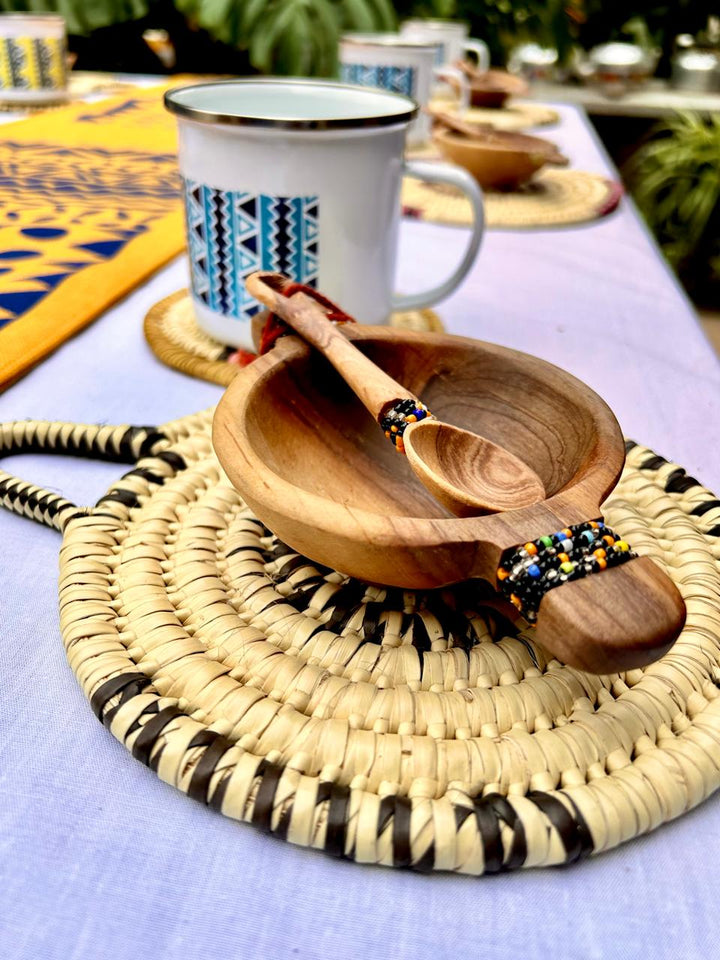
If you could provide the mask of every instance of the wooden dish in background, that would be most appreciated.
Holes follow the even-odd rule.
[[[470,103],[472,107],[497,109],[501,108],[511,96],[525,96],[529,90],[527,82],[519,77],[502,70],[494,69],[481,73],[465,60],[454,65],[465,74],[470,88]],[[459,93],[459,84],[451,78],[446,81]]]
[[[546,165],[567,166],[568,160],[553,143],[544,139],[517,133],[496,130],[481,132],[471,137],[439,125],[433,132],[433,140],[445,157],[468,170],[482,187],[489,189],[510,189],[518,186],[531,178],[539,170]]]

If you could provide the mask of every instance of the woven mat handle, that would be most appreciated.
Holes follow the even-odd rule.
[[[168,435],[152,427],[140,427],[125,425],[93,425],[63,422],[29,420],[0,423],[0,456],[34,453],[74,456],[111,462],[134,464],[139,458],[155,454],[169,444]],[[0,470],[0,505],[14,512],[62,532],[68,521],[76,515],[89,513],[92,507],[81,508],[59,495]]]

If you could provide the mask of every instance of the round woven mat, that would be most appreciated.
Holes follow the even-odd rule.
[[[183,290],[169,296],[153,306],[145,317],[144,328],[145,337],[154,353],[163,363],[186,374],[226,386],[232,381],[247,354],[238,358],[234,349],[218,342],[201,330],[197,325],[190,296]],[[443,332],[444,328],[438,316],[432,309],[393,313],[390,326],[421,331]]]
[[[530,182],[511,192],[484,191],[486,225],[491,228],[529,228],[558,227],[595,220],[609,213],[617,207],[622,191],[620,185],[600,175],[574,170],[545,169],[535,175]],[[452,187],[441,184],[432,184],[406,177],[402,187],[402,202],[404,215],[431,222],[462,226],[472,226],[472,207],[464,194]]]
[[[473,122],[488,123],[492,125],[497,129],[508,131],[520,131],[533,127],[551,125],[557,123],[560,119],[557,111],[546,105],[539,103],[518,101],[511,99],[501,108],[494,109],[482,108],[470,108],[462,112],[463,118]],[[439,98],[431,100],[430,109],[450,110],[454,112],[458,111],[456,100]]]
[[[80,511],[62,498],[0,473],[0,504],[64,530],[59,583],[62,633],[70,664],[99,719],[137,759],[190,797],[288,841],[361,862],[473,874],[570,862],[614,847],[692,809],[720,785],[720,502],[678,466],[630,444],[627,467],[604,512],[609,523],[672,576],[687,603],[687,623],[675,646],[660,662],[621,675],[589,676],[549,658],[528,629],[519,631],[486,602],[482,585],[421,593],[366,585],[308,561],[276,539],[251,513],[224,477],[211,448],[209,411],[158,428],[89,427],[31,422],[0,425],[0,450],[61,450],[139,461],[90,511]]]

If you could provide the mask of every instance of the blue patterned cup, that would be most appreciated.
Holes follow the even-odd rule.
[[[469,88],[467,79],[461,71],[450,66],[438,65],[438,59],[442,60],[444,47],[440,44],[403,37],[394,33],[347,33],[342,36],[339,47],[340,78],[344,82],[383,89],[414,98],[422,109],[408,128],[407,141],[409,146],[419,146],[430,142],[431,119],[425,109],[429,104],[434,80],[452,79],[459,89],[461,107],[469,106]]]
[[[482,197],[476,183],[468,173],[446,164],[411,163],[403,160],[405,133],[418,108],[408,96],[328,81],[292,80],[268,78],[217,82],[176,89],[165,94],[166,107],[179,117],[179,163],[184,182],[192,296],[198,325],[220,342],[252,350],[251,319],[262,308],[245,290],[244,279],[256,270],[280,271],[295,281],[318,287],[363,323],[385,323],[393,309],[414,309],[434,303],[454,290],[475,259],[483,229]],[[398,298],[393,292],[400,207],[399,196],[403,171],[428,181],[452,184],[467,193],[476,215],[471,242],[460,266],[448,281],[423,293]]]

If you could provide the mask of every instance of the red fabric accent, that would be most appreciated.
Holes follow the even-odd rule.
[[[334,303],[316,290],[304,284],[294,283],[288,286],[284,292],[284,296],[289,297],[298,292],[302,292],[313,299],[326,309],[328,319],[335,323],[355,322],[353,318],[348,315]],[[292,332],[285,322],[275,315],[271,313],[264,326],[260,338],[259,355],[263,355],[271,349],[279,337]]]
[[[254,360],[258,356],[254,353],[240,349],[238,349],[232,353],[226,358],[228,363],[230,363],[242,367],[246,366]]]

